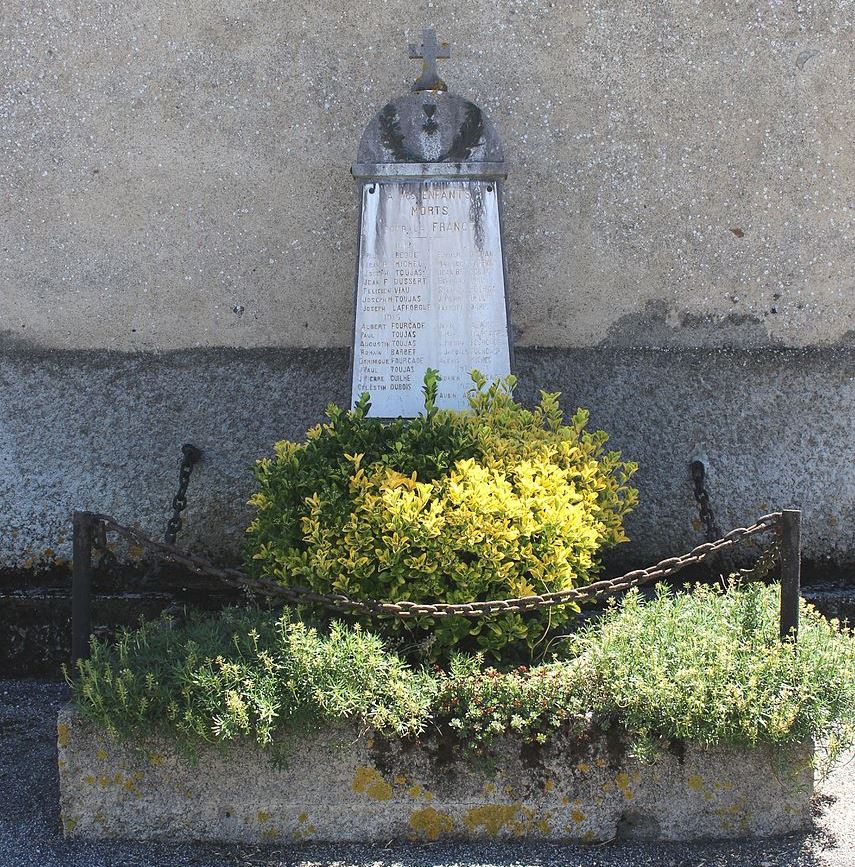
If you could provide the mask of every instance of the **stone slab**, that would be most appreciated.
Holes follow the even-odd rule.
[[[510,374],[510,356],[497,183],[475,180],[422,182],[378,182],[362,184],[361,234],[355,315],[352,396],[354,402],[363,391],[372,394],[372,414],[381,417],[415,417],[423,408],[422,381],[427,367],[438,369],[442,377],[437,404],[444,408],[465,409],[471,370],[478,369],[491,380]]]
[[[191,767],[164,743],[152,742],[129,747],[113,743],[69,706],[58,716],[58,744],[62,822],[66,836],[90,838],[183,839],[239,842],[436,840],[442,837],[469,839],[526,837],[556,841],[607,841],[615,838],[681,840],[786,834],[809,827],[813,786],[812,745],[805,743],[784,751],[695,748],[663,753],[654,764],[644,765],[628,756],[624,744],[614,736],[576,740],[560,737],[545,747],[522,746],[508,739],[490,760],[463,760],[444,745],[430,740],[411,745],[370,738],[349,726],[301,736],[284,768],[275,768],[269,757],[251,745],[236,745],[226,754],[206,748]]]

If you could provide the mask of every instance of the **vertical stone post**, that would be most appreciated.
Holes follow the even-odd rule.
[[[801,552],[801,512],[797,510],[784,510],[782,514],[780,533],[781,539],[781,588],[780,611],[780,636],[782,640],[791,639],[795,641],[798,635],[800,587]]]

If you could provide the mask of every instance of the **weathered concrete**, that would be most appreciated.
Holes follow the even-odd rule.
[[[733,4],[723,0],[628,3],[617,0],[558,3],[427,0],[256,2],[193,0],[168,7],[150,0],[106,8],[99,0],[5,0],[0,13],[0,329],[50,347],[160,350],[201,346],[343,347],[350,339],[356,208],[349,170],[362,129],[375,111],[412,81],[419,66],[406,58],[406,41],[418,42],[422,25],[435,24],[454,52],[441,71],[450,87],[481,105],[497,123],[513,175],[506,198],[512,316],[521,345],[588,347],[607,341],[624,345],[851,345],[853,330],[853,154],[850,131],[855,125],[852,9],[849,0]]]
[[[256,843],[275,840],[374,841],[409,839],[520,837],[593,842],[619,838],[682,840],[783,834],[808,828],[813,787],[813,745],[805,744],[778,751],[765,747],[749,750],[686,747],[684,753],[664,753],[650,766],[628,757],[618,739],[601,736],[573,741],[560,737],[544,748],[505,741],[489,761],[465,760],[427,740],[421,745],[373,741],[349,728],[302,735],[284,769],[275,769],[269,757],[250,744],[233,745],[225,756],[213,749],[203,749],[196,766],[189,766],[167,745],[157,741],[131,746],[117,745],[67,707],[59,714],[58,731],[61,812],[65,835],[146,839],[205,839]]]
[[[251,513],[245,504],[254,484],[248,467],[280,438],[301,438],[329,401],[347,402],[347,353],[203,350],[159,355],[124,355],[105,353],[0,354],[0,523],[0,566],[20,568],[70,555],[70,512],[76,508],[108,512],[160,536],[175,487],[181,442],[194,441],[206,455],[192,476],[182,542],[217,555],[237,554]],[[632,543],[620,549],[622,560],[642,565],[700,543],[703,534],[692,524],[696,514],[687,465],[697,452],[708,456],[710,496],[722,529],[740,525],[772,509],[791,506],[803,508],[805,555],[815,564],[852,562],[855,549],[855,466],[845,457],[855,453],[851,408],[855,403],[855,353],[848,351],[665,352],[603,349],[566,352],[525,350],[517,354],[521,396],[530,402],[537,388],[562,391],[564,408],[591,407],[593,424],[611,432],[611,445],[639,463],[640,506],[627,522]]]

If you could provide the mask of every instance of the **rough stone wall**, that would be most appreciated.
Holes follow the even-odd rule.
[[[524,392],[562,388],[570,408],[584,402],[627,455],[641,461],[642,504],[631,528],[637,561],[697,542],[686,465],[697,451],[708,453],[721,524],[743,523],[765,508],[804,505],[808,556],[852,561],[855,546],[852,403],[855,368],[853,313],[853,5],[847,0],[752,3],[484,2],[201,2],[178,4],[6,0],[0,17],[0,567],[68,554],[67,515],[74,506],[108,510],[161,531],[181,441],[195,440],[207,454],[192,484],[186,538],[204,547],[236,549],[249,481],[245,466],[279,437],[299,435],[329,400],[346,400],[345,350],[350,339],[357,206],[349,170],[363,126],[382,103],[404,91],[417,72],[404,47],[427,23],[452,42],[453,58],[441,66],[452,89],[484,106],[498,126],[511,172],[505,199],[511,307]]]
[[[69,555],[70,511],[79,507],[110,513],[161,535],[176,482],[181,443],[187,439],[203,447],[205,457],[192,476],[182,541],[224,556],[240,548],[250,513],[245,504],[252,486],[248,465],[278,438],[297,438],[321,415],[327,402],[348,400],[346,351],[196,350],[161,354],[120,355],[103,352],[50,352],[0,359],[0,381],[11,400],[0,414],[0,455],[5,460],[0,497],[4,559],[11,564]],[[705,454],[710,467],[709,486],[721,528],[741,525],[783,504],[803,507],[806,556],[821,566],[852,560],[855,515],[853,467],[845,458],[855,452],[855,430],[848,410],[855,404],[854,352],[832,364],[822,351],[691,351],[526,350],[517,353],[522,398],[532,401],[540,384],[563,391],[566,405],[592,407],[591,424],[611,432],[611,445],[639,462],[640,506],[627,522],[632,543],[620,550],[620,560],[642,564],[696,546],[703,537],[692,521],[697,514],[688,477],[688,460]]]

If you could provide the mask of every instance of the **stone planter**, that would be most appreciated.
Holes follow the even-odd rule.
[[[249,744],[237,744],[225,754],[206,748],[192,767],[165,744],[150,742],[132,747],[114,743],[69,707],[60,712],[58,731],[61,811],[65,834],[79,837],[227,841],[248,843],[297,840],[342,841],[435,840],[441,838],[531,837],[556,841],[604,841],[620,838],[679,840],[776,835],[808,828],[813,787],[812,744],[805,743],[781,752],[764,746],[753,750],[687,748],[662,754],[652,766],[628,757],[619,737],[600,735],[582,740],[558,737],[543,748],[505,740],[489,761],[459,757],[433,738],[414,745],[362,736],[347,726],[299,738],[285,768],[275,769],[269,756]]]

